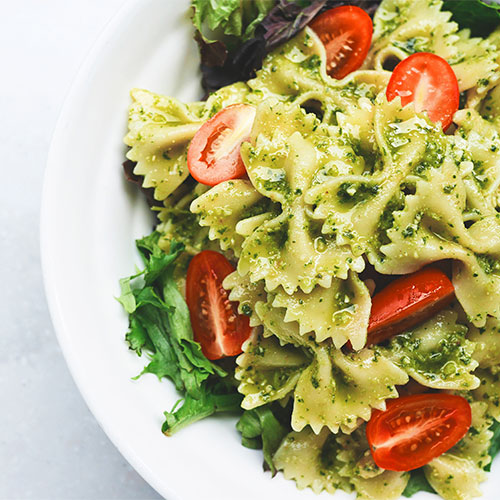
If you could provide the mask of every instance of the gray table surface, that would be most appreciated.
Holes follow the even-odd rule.
[[[105,435],[83,401],[70,375],[58,345],[49,315],[43,289],[39,250],[39,211],[44,170],[52,132],[65,97],[80,65],[91,45],[109,20],[123,4],[125,0],[21,0],[8,2],[3,0],[0,21],[1,70],[0,75],[0,119],[2,172],[1,179],[3,190],[0,203],[0,255],[3,264],[0,297],[0,499],[156,499],[160,497],[128,464]]]

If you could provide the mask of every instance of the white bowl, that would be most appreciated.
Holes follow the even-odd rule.
[[[138,259],[133,240],[152,231],[152,218],[143,197],[124,180],[121,167],[125,150],[122,140],[126,130],[129,89],[141,87],[193,101],[201,96],[197,49],[193,40],[187,0],[137,0],[128,4],[110,24],[86,60],[66,102],[54,136],[49,158],[43,194],[41,240],[44,277],[51,314],[63,352],[75,380],[89,407],[107,434],[126,458],[157,491],[169,500],[215,499],[220,500],[272,499],[305,500],[319,498],[310,491],[298,491],[293,482],[262,472],[262,453],[241,447],[234,417],[220,416],[197,423],[168,439],[160,432],[164,411],[170,409],[179,397],[170,381],[159,382],[152,374],[135,381],[131,378],[139,373],[146,362],[127,349],[124,339],[128,319],[114,297],[119,294],[118,279],[133,273]],[[484,498],[493,498],[496,480],[491,478]],[[339,491],[334,498],[340,500],[352,497]],[[425,493],[413,498],[434,498]],[[333,498],[324,492],[320,498]]]

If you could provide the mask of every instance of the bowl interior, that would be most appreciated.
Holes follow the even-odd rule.
[[[133,273],[135,264],[139,263],[133,240],[151,232],[153,219],[142,196],[124,180],[121,167],[126,149],[122,140],[126,130],[130,88],[141,87],[187,100],[197,100],[202,94],[198,69],[199,60],[188,12],[189,1],[140,0],[129,3],[108,27],[82,67],[62,114],[52,144],[44,191],[42,215],[42,255],[47,295],[55,327],[70,369],[91,410],[116,446],[147,481],[169,500],[208,499],[247,500],[284,498],[302,500],[317,498],[310,490],[298,491],[293,482],[262,472],[262,452],[243,448],[234,425],[236,418],[225,416],[204,420],[167,439],[160,433],[164,410],[170,409],[179,397],[169,380],[161,383],[151,374],[132,381],[147,361],[128,350],[123,338],[127,328],[127,317],[114,297],[119,294],[118,279]],[[485,498],[494,498],[494,479],[485,486]],[[339,491],[335,498],[340,500],[351,497]],[[331,498],[324,492],[320,497]]]

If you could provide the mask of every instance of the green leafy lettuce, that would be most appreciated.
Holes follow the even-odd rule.
[[[471,29],[472,35],[485,37],[500,24],[500,2],[496,0],[482,1],[484,0],[444,0],[443,10],[452,11],[452,20],[458,23],[461,28],[467,28]]]
[[[211,379],[204,384],[200,399],[195,398],[187,393],[184,399],[179,401],[170,412],[165,412],[165,421],[162,426],[162,432],[167,435],[171,435],[186,426],[211,415],[220,412],[241,412],[241,403],[242,397],[228,381]]]
[[[149,354],[150,360],[142,373],[154,373],[159,379],[167,378],[173,381],[177,390],[186,396],[182,406],[179,401],[172,411],[165,413],[166,420],[162,430],[170,435],[186,425],[219,411],[234,411],[240,409],[241,397],[231,382],[227,372],[204,356],[198,343],[194,341],[187,304],[178,289],[173,277],[176,259],[183,250],[183,245],[175,242],[171,244],[170,253],[164,253],[158,246],[160,233],[154,232],[136,243],[144,263],[144,269],[131,277],[120,280],[121,294],[118,300],[129,315],[129,329],[125,337],[129,347],[141,357],[143,350]]]
[[[422,468],[411,471],[410,479],[403,493],[403,496],[410,497],[420,491],[435,493],[435,491],[429,483],[426,478]]]
[[[214,39],[220,39],[221,35],[238,38],[229,40],[229,44],[238,44],[247,40],[253,36],[257,25],[262,21],[267,13],[274,4],[274,0],[192,0],[191,4],[193,11],[192,19],[195,27],[202,35],[206,41],[214,41]],[[214,33],[211,35],[206,36],[207,28]]]
[[[263,449],[264,463],[271,471],[274,476],[277,472],[272,459],[281,443],[290,430],[289,425],[284,425],[277,417],[277,410],[268,405],[245,411],[236,426],[237,430],[241,433],[243,446],[253,449]]]
[[[493,460],[500,451],[500,422],[495,421],[490,428],[493,433],[490,443],[490,447],[488,453],[491,457],[491,461],[485,468],[486,471],[490,471]]]

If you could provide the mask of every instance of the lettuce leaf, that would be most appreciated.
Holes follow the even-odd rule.
[[[422,468],[421,468],[410,471],[410,479],[402,495],[409,498],[420,491],[423,491],[432,493],[436,493],[426,478]]]
[[[490,428],[493,433],[490,443],[490,447],[488,453],[491,457],[491,461],[485,468],[486,471],[490,471],[493,460],[500,451],[500,422],[495,421]]]
[[[233,386],[224,380],[217,380],[213,379],[203,385],[205,386],[200,398],[195,398],[188,394],[176,403],[170,412],[165,412],[165,421],[162,426],[162,432],[167,435],[171,435],[190,424],[219,412],[241,412],[241,406],[242,396],[237,392]]]
[[[487,37],[500,23],[500,0],[494,0],[484,1],[482,0],[444,0],[443,9],[452,12],[452,20],[458,23],[461,28],[469,28],[474,36],[478,36]]]
[[[125,336],[130,348],[140,356],[145,350],[149,355],[150,361],[141,374],[148,373],[155,374],[159,379],[167,378],[173,381],[177,390],[184,394],[189,404],[175,417],[183,422],[174,426],[170,416],[169,425],[174,429],[182,427],[186,422],[198,419],[209,413],[206,409],[209,405],[215,411],[238,407],[241,397],[233,386],[227,383],[221,385],[221,380],[229,374],[204,356],[198,343],[194,341],[188,307],[174,280],[173,275],[176,260],[184,248],[182,244],[172,242],[169,254],[164,252],[157,246],[161,233],[153,232],[152,234],[135,242],[144,263],[144,269],[131,277],[120,280],[121,295],[118,299],[129,315],[129,330]],[[195,410],[188,412],[190,407],[196,407],[197,417],[191,415]],[[201,406],[205,409],[200,413]],[[228,396],[225,399],[218,396]],[[189,412],[190,418],[185,417]]]
[[[305,2],[301,4],[292,1],[282,0],[278,0],[275,6],[264,19],[261,25],[263,37],[266,43],[266,53],[274,48],[290,39],[309,23],[329,2],[327,0],[315,0],[311,2]],[[340,4],[344,2],[330,2]]]
[[[248,448],[255,449],[263,449],[264,463],[274,476],[277,472],[273,462],[273,457],[285,437],[291,430],[289,426],[280,421],[277,416],[279,410],[276,406],[272,409],[271,405],[266,405],[251,410],[245,411],[239,420],[236,426],[242,437],[242,445]],[[288,414],[288,422],[290,422],[290,417]]]
[[[274,0],[191,0],[192,12],[193,10],[192,19],[193,23],[199,32],[207,42],[214,41],[211,36],[204,35],[206,31],[205,26],[213,32],[217,32],[218,36],[223,35],[235,37],[242,42],[252,37],[256,27],[262,20],[273,5]],[[236,42],[236,40],[230,40],[229,42]]]

